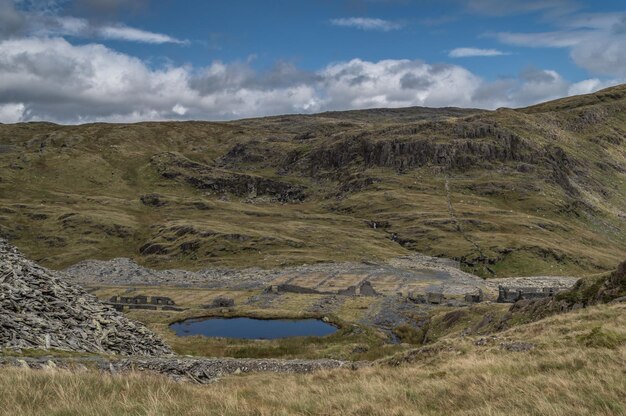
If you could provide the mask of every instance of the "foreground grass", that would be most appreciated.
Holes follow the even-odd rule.
[[[401,365],[394,367],[382,365],[356,371],[344,370],[327,371],[304,375],[254,374],[228,377],[212,385],[202,386],[172,382],[164,377],[144,374],[104,375],[95,372],[35,371],[20,369],[4,369],[0,374],[0,413],[8,415],[116,415],[121,414],[142,415],[179,414],[202,415],[233,415],[244,414],[267,415],[408,415],[412,414],[433,415],[626,415],[626,329],[623,323],[626,316],[626,305],[597,307],[548,319],[508,331],[495,342],[479,348],[472,340],[447,340]],[[501,340],[534,342],[536,349],[524,352],[508,352],[498,347]],[[600,336],[601,342],[589,342],[589,337]]]

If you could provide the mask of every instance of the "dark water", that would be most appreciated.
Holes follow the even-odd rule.
[[[250,318],[195,318],[172,324],[170,328],[174,330],[177,336],[184,336],[201,335],[209,337],[217,337],[247,339],[273,339],[300,336],[322,336],[331,334],[337,331],[336,327],[317,319],[304,319],[296,320],[278,319],[266,320]]]

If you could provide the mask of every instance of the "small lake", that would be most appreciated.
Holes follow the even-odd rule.
[[[170,328],[174,330],[177,336],[189,336],[200,335],[210,337],[216,337],[246,339],[273,339],[302,336],[323,336],[331,334],[337,331],[336,327],[317,319],[257,319],[240,317],[242,318],[194,318],[172,324]]]

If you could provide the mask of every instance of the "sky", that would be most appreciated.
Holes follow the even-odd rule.
[[[626,82],[626,2],[620,0],[269,0],[0,0],[0,123],[46,120],[66,124],[93,122],[132,122],[150,120],[224,120],[281,114],[384,107],[445,106],[486,108],[520,107],[565,96],[587,93]]]

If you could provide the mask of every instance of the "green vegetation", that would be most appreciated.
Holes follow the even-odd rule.
[[[367,110],[304,116],[281,116],[223,123],[185,122],[60,126],[44,122],[0,126],[0,234],[15,243],[26,255],[50,267],[61,268],[88,258],[130,257],[144,265],[161,268],[179,267],[196,269],[212,266],[258,266],[266,268],[290,264],[343,260],[384,259],[414,251],[460,259],[466,269],[487,277],[538,274],[592,274],[612,269],[625,251],[626,167],[626,87],[620,86],[588,96],[570,98],[525,109],[489,112],[448,109]]]
[[[177,354],[210,357],[261,358],[328,358],[357,361],[379,359],[410,348],[405,344],[389,344],[387,336],[375,328],[359,323],[367,309],[363,306],[381,300],[373,297],[352,298],[346,299],[337,315],[319,315],[302,312],[324,297],[320,295],[300,294],[283,294],[277,302],[265,306],[246,302],[252,297],[260,295],[254,291],[214,290],[195,288],[142,287],[136,294],[143,293],[171,297],[177,306],[187,309],[181,312],[133,309],[124,312],[128,317],[142,322],[166,341]],[[280,318],[284,319],[325,318],[340,328],[336,333],[322,337],[297,337],[269,340],[256,340],[217,338],[198,336],[178,336],[169,328],[170,324],[191,318],[212,316],[227,317],[244,316],[265,319]],[[123,287],[101,287],[92,292],[102,300],[106,300],[113,295],[123,294],[127,288]],[[217,297],[226,297],[235,300],[235,307],[206,309],[202,305],[207,304]]]
[[[601,325],[593,328],[589,333],[578,336],[578,341],[583,345],[587,347],[600,348],[617,349],[622,345],[626,344],[626,335],[614,331],[603,329]]]

